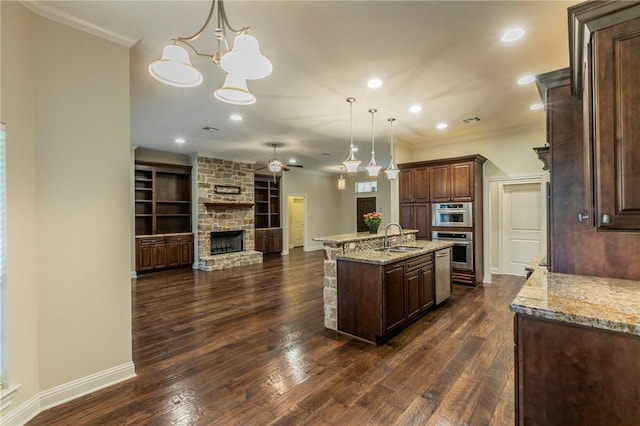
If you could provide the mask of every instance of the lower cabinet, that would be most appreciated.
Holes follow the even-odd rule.
[[[338,330],[373,343],[379,343],[428,311],[434,304],[434,285],[433,252],[406,260],[386,265],[379,265],[338,260],[337,273],[338,312],[337,325]]]
[[[147,272],[172,267],[192,265],[194,257],[193,254],[193,234],[181,235],[154,236],[136,237],[136,272]]]
[[[514,320],[516,425],[542,425],[549,426],[580,425],[640,425],[640,336],[587,327],[524,315],[516,314]]]
[[[280,253],[282,250],[282,228],[268,228],[266,229],[255,229],[255,235],[254,250],[265,253]]]

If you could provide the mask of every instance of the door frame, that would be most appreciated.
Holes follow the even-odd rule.
[[[356,194],[356,196],[354,199],[354,207],[355,211],[354,218],[354,227],[356,234],[358,231],[358,202],[360,199],[373,198],[375,201],[375,207],[374,211],[378,212],[378,199],[377,192],[372,192],[370,193],[360,193],[360,195]],[[376,195],[370,195],[374,193]],[[362,232],[364,231],[359,231]]]
[[[484,234],[483,249],[485,254],[484,259],[484,283],[491,283],[491,274],[502,274],[504,270],[503,259],[503,221],[502,214],[504,191],[505,186],[521,184],[537,184],[540,186],[541,210],[541,221],[542,245],[546,255],[547,246],[547,233],[548,227],[546,185],[549,180],[549,173],[544,171],[535,173],[494,176],[486,177],[483,183],[484,201],[484,220],[483,227],[485,231]],[[490,183],[497,182],[497,201],[496,212],[491,206],[491,200]],[[498,268],[492,268],[491,261],[494,248],[497,250],[498,260]],[[497,231],[497,247],[493,247],[491,235]],[[497,215],[497,230],[491,227],[493,215]]]
[[[307,251],[308,243],[308,226],[307,222],[308,214],[308,198],[306,194],[294,193],[286,194],[286,202],[283,202],[283,211],[284,213],[281,218],[281,224],[283,231],[283,248],[281,255],[289,255],[289,240],[290,236],[289,219],[289,198],[303,198],[303,218],[304,222],[303,227],[303,251]]]

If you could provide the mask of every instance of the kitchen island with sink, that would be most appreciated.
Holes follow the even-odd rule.
[[[361,251],[337,256],[337,330],[341,332],[375,344],[381,343],[413,322],[449,297],[452,283],[451,276],[451,247],[453,242],[415,241],[410,243]]]

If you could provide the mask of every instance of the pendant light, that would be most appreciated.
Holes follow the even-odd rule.
[[[355,158],[354,152],[353,139],[353,123],[352,112],[353,104],[357,99],[350,97],[345,100],[350,104],[350,148],[349,155],[343,163],[346,168],[348,173],[353,173],[357,172],[358,167],[361,162]]]
[[[390,149],[391,159],[389,167],[385,171],[389,180],[395,180],[397,177],[400,171],[397,167],[394,162],[394,148],[393,127],[393,123],[395,120],[395,118],[389,118],[386,120],[390,122]]]
[[[345,190],[346,186],[346,181],[343,176],[342,174],[341,174],[338,180],[338,190]]]
[[[365,167],[370,177],[377,177],[378,174],[382,167],[376,164],[375,157],[375,153],[374,130],[374,114],[378,111],[375,109],[370,109],[369,112],[371,115],[372,120],[371,121],[371,145],[372,143],[371,159],[370,163]]]

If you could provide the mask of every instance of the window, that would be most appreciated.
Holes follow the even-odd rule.
[[[377,181],[369,181],[365,182],[356,182],[355,187],[355,192],[358,193],[366,193],[377,192]]]

